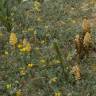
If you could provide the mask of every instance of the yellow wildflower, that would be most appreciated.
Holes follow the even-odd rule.
[[[26,48],[24,48],[20,49],[21,52],[25,52],[26,50]]]
[[[22,94],[21,90],[19,90],[16,92],[16,96],[22,96]]]
[[[55,92],[54,96],[61,96],[61,92],[57,91],[59,92]]]
[[[5,55],[8,55],[8,51],[5,51]]]
[[[39,21],[42,21],[42,19],[43,18],[39,17],[38,16],[37,21],[41,22]]]
[[[28,28],[28,30],[29,32],[35,30],[32,28]]]
[[[17,42],[17,38],[15,33],[13,32],[10,33],[9,43],[14,46]]]
[[[17,48],[18,46],[18,48],[22,48],[22,44],[18,44]]]
[[[25,68],[20,68],[20,75],[26,75],[26,71]]]
[[[25,29],[21,31],[23,32],[21,33],[27,33],[27,30]]]
[[[56,83],[57,81],[57,77],[53,77],[50,81],[50,83]]]
[[[71,21],[74,25],[76,22],[75,20],[71,20]]]
[[[26,72],[23,70],[21,70],[20,73],[22,75],[26,75]]]
[[[60,60],[56,60],[55,62],[57,63],[61,63]]]
[[[56,64],[60,64],[61,63],[60,60],[54,60],[53,62]]]
[[[35,36],[37,33],[35,29],[34,34]]]
[[[48,29],[48,27],[49,26],[45,25],[45,29]]]
[[[40,62],[41,64],[45,64],[47,62],[43,59],[41,59]]]
[[[30,52],[31,50],[31,46],[29,42],[25,39],[23,41],[23,48],[19,50],[22,52]]]
[[[25,37],[23,40],[23,46],[24,48],[27,44],[27,41]]]
[[[36,1],[34,1],[34,6],[36,7],[39,6],[37,7],[41,6],[40,2]]]
[[[28,64],[29,69],[30,68],[34,67],[33,66],[32,62],[31,64]]]
[[[12,11],[11,16],[14,16],[14,13]]]
[[[38,51],[41,49],[38,47],[36,47],[35,50]]]
[[[30,52],[31,50],[31,46],[29,42],[28,41],[26,47],[25,47],[27,52]]]
[[[43,40],[42,39],[41,44],[44,44],[46,42]]]
[[[42,11],[41,10],[41,5],[38,1],[34,1],[34,10],[38,12]]]
[[[6,87],[8,89],[9,89],[13,86],[11,84],[7,84]]]
[[[48,33],[45,35],[48,37],[51,35]]]

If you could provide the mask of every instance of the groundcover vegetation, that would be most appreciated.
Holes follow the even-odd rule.
[[[0,96],[96,96],[96,1],[94,0],[0,0]]]

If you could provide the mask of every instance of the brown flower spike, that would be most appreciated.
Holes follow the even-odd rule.
[[[90,34],[90,23],[87,17],[85,16],[83,20],[82,26],[84,35],[87,33],[85,32],[89,32]]]
[[[89,55],[89,51],[91,47],[92,43],[92,38],[90,33],[88,32],[87,32],[84,37],[83,43],[85,54],[87,57]]]
[[[83,39],[81,39],[79,34],[78,33],[75,37],[75,46],[78,58],[80,59],[81,57],[83,47],[82,40]]]
[[[78,65],[76,65],[72,67],[72,72],[75,77],[75,80],[80,80],[81,79],[81,75],[80,68]]]
[[[92,42],[91,34],[88,32],[87,32],[84,37],[83,43],[84,47],[88,47],[86,48],[90,47],[90,46]]]

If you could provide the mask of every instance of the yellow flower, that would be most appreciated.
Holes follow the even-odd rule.
[[[25,52],[26,50],[26,48],[24,48],[20,49],[21,52]]]
[[[42,21],[42,19],[43,18],[39,17],[38,16],[37,21],[41,22],[39,21]]]
[[[22,30],[22,33],[27,33],[27,32],[26,28],[25,30]]]
[[[42,39],[41,44],[44,44],[46,42],[43,40]]]
[[[5,51],[5,55],[8,55],[8,51]]]
[[[28,28],[28,31],[33,31],[35,29],[31,28]]]
[[[22,96],[22,94],[21,90],[19,90],[16,92],[16,96]]]
[[[35,50],[38,51],[41,49],[38,47],[36,47]]]
[[[56,83],[57,81],[57,77],[53,77],[50,81],[50,83]]]
[[[61,96],[61,92],[57,91],[59,92],[55,92],[54,96]]]
[[[75,20],[71,20],[71,21],[74,25],[76,22]]]
[[[37,33],[35,29],[34,34],[35,36]]]
[[[47,62],[43,59],[41,59],[40,62],[41,64],[45,64]]]
[[[20,73],[22,75],[26,75],[26,72],[23,70],[21,70]]]
[[[31,46],[29,42],[28,41],[26,47],[25,47],[27,52],[30,52],[31,50]]]
[[[20,75],[26,75],[26,71],[25,68],[20,68]]]
[[[48,29],[48,26],[46,24],[45,29]]]
[[[9,89],[13,86],[11,84],[7,84],[6,87],[8,89]]]
[[[30,52],[31,50],[31,46],[29,42],[25,39],[23,41],[23,48],[20,49],[21,52]]]
[[[14,16],[14,13],[12,11],[11,16]]]
[[[60,60],[54,60],[53,62],[56,64],[60,64],[61,63]]]
[[[18,46],[18,48],[22,48],[22,44],[18,44],[17,48]]]
[[[27,44],[27,41],[25,37],[23,40],[23,46],[24,48]]]
[[[41,10],[41,5],[38,1],[34,1],[34,10],[38,12],[42,11]]]
[[[45,35],[48,37],[51,35],[48,33]]]
[[[31,64],[28,64],[29,69],[30,68],[34,67],[33,66],[32,62]]]
[[[13,32],[10,33],[9,43],[14,46],[17,42],[17,38],[15,33]]]
[[[41,6],[41,5],[38,1],[34,1],[34,6],[37,7]]]

